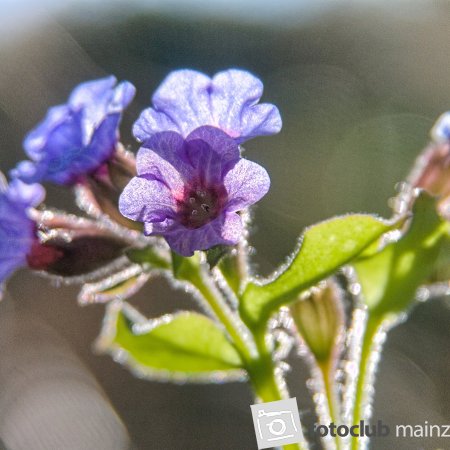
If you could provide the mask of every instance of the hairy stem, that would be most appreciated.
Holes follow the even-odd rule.
[[[236,313],[230,309],[222,295],[215,285],[209,274],[203,273],[200,268],[195,276],[191,276],[189,281],[195,286],[219,321],[221,322],[242,358],[248,373],[251,383],[256,395],[261,401],[266,402],[281,400],[286,397],[283,393],[276,376],[275,366],[272,359],[273,355],[268,347],[265,339],[266,327],[256,330],[251,330],[256,348],[252,351],[252,342],[245,338],[244,334],[247,330],[244,324]],[[303,444],[290,444],[283,446],[283,450],[307,450]]]
[[[356,389],[354,402],[353,419],[353,424],[358,424],[362,420],[369,420],[370,418],[366,411],[370,408],[374,397],[365,391],[372,385],[374,376],[377,368],[378,358],[374,358],[379,353],[380,349],[375,341],[377,334],[380,330],[382,325],[382,319],[369,316],[363,336]],[[360,447],[361,437],[352,437],[351,444],[351,450],[358,450]]]
[[[322,375],[324,391],[327,403],[329,416],[331,421],[336,424],[340,423],[341,415],[340,406],[339,404],[334,382],[335,368],[334,364],[329,361],[323,363],[319,363],[318,366]],[[341,450],[342,446],[340,437],[336,435],[335,441],[336,449]]]
[[[198,290],[217,318],[224,327],[244,361],[246,363],[251,360],[253,356],[248,342],[244,339],[242,329],[239,329],[238,324],[241,320],[236,315],[229,307],[219,291],[215,286],[213,280],[205,274],[198,271],[196,276],[191,278],[191,282]],[[244,326],[242,322],[242,327]]]
[[[267,345],[266,338],[266,328],[262,327],[255,330],[252,330],[259,356],[252,361],[248,368],[249,375],[252,386],[258,399],[264,402],[270,402],[284,399],[288,395],[283,390],[278,381],[271,352]],[[306,443],[297,443],[295,444],[289,444],[282,447],[285,450],[306,450]]]

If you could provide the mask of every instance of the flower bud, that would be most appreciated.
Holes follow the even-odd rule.
[[[95,222],[49,211],[37,212],[38,218],[37,222],[39,240],[34,243],[30,252],[27,257],[29,267],[36,270],[42,270],[50,274],[69,277],[89,274],[114,261],[124,254],[125,249],[129,247],[129,242],[98,226]]]
[[[439,197],[445,197],[450,195],[450,141],[429,145],[417,160],[409,181],[413,187],[421,188],[426,190],[432,195]]]
[[[134,155],[120,148],[118,148],[113,157],[93,174],[88,176],[83,182],[76,187],[77,195],[77,200],[80,207],[90,214],[98,217],[104,214],[117,223],[127,228],[141,230],[142,226],[135,222],[124,217],[118,210],[118,200],[121,193],[130,180],[136,175],[136,164]]]
[[[302,339],[316,359],[319,364],[324,364],[334,357],[344,325],[344,316],[340,289],[335,282],[330,279],[309,290],[306,294],[302,295],[297,302],[290,307],[291,313],[298,331]]]

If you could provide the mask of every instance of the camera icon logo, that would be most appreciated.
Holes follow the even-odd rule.
[[[303,442],[303,436],[301,428],[297,403],[295,398],[291,398],[285,400],[251,405],[251,408],[257,442],[259,450],[289,444]]]

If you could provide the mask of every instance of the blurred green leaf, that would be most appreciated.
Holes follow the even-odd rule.
[[[171,253],[172,257],[172,268],[174,277],[180,280],[189,281],[193,281],[198,278],[200,261],[200,257],[198,252],[190,257],[185,257],[178,254],[172,251]]]
[[[174,316],[171,321],[160,325],[143,334],[134,334],[132,328],[132,322],[120,311],[117,316],[115,332],[110,345],[125,350],[135,363],[152,370],[161,370],[180,373],[187,375],[193,375],[207,372],[242,368],[242,362],[239,354],[220,329],[208,318],[196,313],[185,312]]]
[[[395,226],[370,215],[355,214],[331,219],[308,228],[305,232],[301,241],[301,245],[289,266],[274,280],[263,285],[249,283],[243,295],[240,305],[241,314],[249,326],[259,324],[268,319],[273,312],[283,305],[294,301],[302,291],[306,290],[333,273],[343,265],[349,262],[356,257],[383,234]]]
[[[448,223],[442,221],[436,211],[436,200],[423,193],[416,201],[414,208],[412,220],[408,231],[399,241],[388,245],[380,252],[369,258],[358,261],[354,264],[362,289],[363,298],[373,315],[383,315],[389,313],[397,313],[407,310],[412,304],[417,288],[427,280],[433,271],[442,246],[445,242]]]
[[[241,283],[246,282],[241,277],[239,263],[240,265],[238,251],[234,254],[228,254],[223,257],[219,262],[218,266],[221,272],[228,284],[232,291],[237,295],[239,295],[241,287]]]
[[[230,246],[220,245],[218,245],[211,248],[206,251],[207,261],[211,269],[215,267],[220,261],[229,252]]]
[[[155,249],[151,247],[147,247],[143,248],[131,248],[127,249],[126,254],[129,259],[133,262],[139,264],[148,264],[153,267],[156,268],[166,269],[170,268],[170,263],[159,255]]]

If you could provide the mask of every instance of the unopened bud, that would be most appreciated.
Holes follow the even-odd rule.
[[[88,274],[112,262],[124,254],[125,249],[129,247],[130,243],[105,229],[101,228],[94,222],[68,215],[55,213],[48,211],[37,211],[36,215],[39,239],[34,243],[30,252],[27,256],[27,261],[30,268],[37,270],[41,270],[50,274],[70,277]]]
[[[424,150],[417,160],[409,179],[410,184],[415,188],[420,188],[425,190],[434,196],[441,197],[446,197],[450,195],[450,141],[446,141],[438,144],[433,144]]]
[[[335,352],[338,347],[344,324],[344,316],[342,302],[342,294],[339,288],[333,280],[328,280],[311,289],[307,293],[300,297],[298,301],[290,307],[291,313],[298,331],[304,342],[319,363],[325,363],[334,357]]]
[[[139,224],[124,217],[118,209],[118,199],[124,188],[136,174],[136,165],[134,155],[131,153],[119,148],[111,159],[103,165],[94,173],[85,178],[82,184],[77,186],[77,198],[79,206],[90,214],[99,215],[103,214],[124,227],[139,230],[142,228]]]

